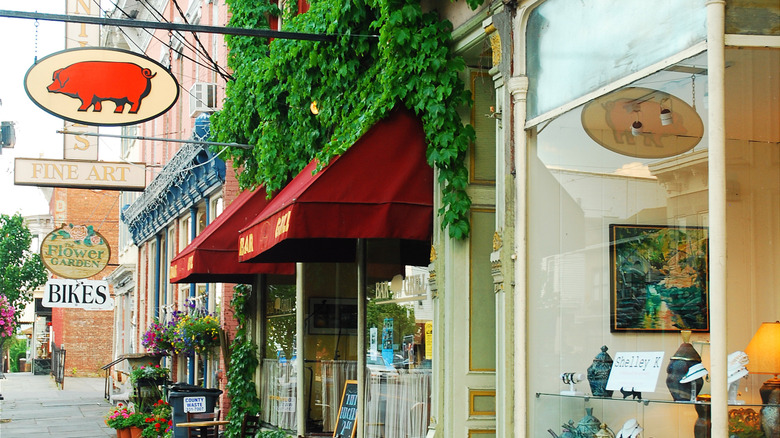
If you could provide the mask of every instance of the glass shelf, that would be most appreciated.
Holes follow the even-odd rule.
[[[565,398],[582,399],[586,402],[593,400],[598,400],[622,402],[630,402],[641,403],[647,406],[651,403],[683,405],[710,405],[710,402],[696,401],[680,401],[657,399],[636,399],[627,397],[625,398],[599,397],[586,394],[582,395],[574,395],[550,393],[536,392],[536,398],[545,397],[554,397]],[[735,407],[780,407],[780,404],[729,404],[729,406]]]

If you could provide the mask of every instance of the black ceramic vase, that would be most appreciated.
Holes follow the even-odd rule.
[[[683,342],[671,358],[667,370],[666,385],[675,401],[690,401],[698,395],[702,388],[703,382],[703,377],[690,382],[684,383],[679,382],[687,373],[690,367],[701,362],[701,358],[689,341],[691,333],[690,331],[681,331]],[[695,394],[692,394],[693,387],[695,384]]]
[[[613,391],[606,389],[607,383],[612,367],[613,361],[609,354],[607,353],[608,347],[605,345],[601,347],[601,352],[597,354],[589,368],[587,370],[587,376],[590,386],[592,395],[602,397],[612,397]]]
[[[709,396],[701,396],[697,398],[700,401],[705,403],[696,403],[694,406],[697,413],[697,419],[694,425],[694,438],[711,438],[711,425],[710,410],[711,406],[707,403],[711,402]]]

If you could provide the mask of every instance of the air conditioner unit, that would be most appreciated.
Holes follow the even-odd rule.
[[[217,84],[213,83],[209,83],[195,82],[189,91],[190,97],[190,116],[195,117],[203,113],[210,113],[216,111],[217,101]]]

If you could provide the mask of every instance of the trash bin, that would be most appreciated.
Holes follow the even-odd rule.
[[[176,427],[177,424],[187,421],[187,412],[214,412],[215,406],[219,396],[223,391],[213,388],[204,388],[199,386],[178,382],[170,386],[170,390],[168,396],[168,401],[172,409],[172,417],[174,428],[173,434],[174,438],[187,438],[187,428]]]

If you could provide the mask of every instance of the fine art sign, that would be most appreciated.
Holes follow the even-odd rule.
[[[44,238],[40,250],[41,258],[48,269],[58,276],[73,279],[81,279],[93,276],[102,271],[108,263],[110,258],[110,248],[105,238],[94,230],[92,226],[69,224],[53,231]]]
[[[73,122],[99,126],[119,126],[137,124],[154,118],[170,109],[178,98],[179,90],[177,81],[164,66],[153,60],[125,50],[100,48],[77,48],[54,53],[40,60],[28,70],[24,82],[25,89],[29,97],[42,109],[56,116]]]
[[[678,331],[682,330],[709,331],[708,280],[708,229],[703,227],[675,227],[659,225],[620,225],[612,224],[610,228],[611,298],[611,331]]]

